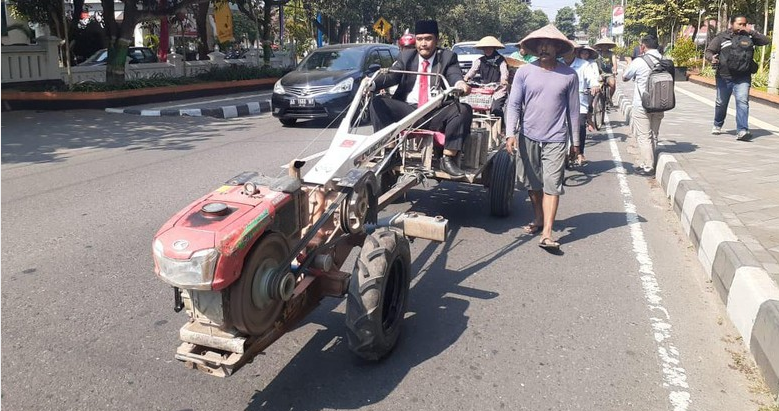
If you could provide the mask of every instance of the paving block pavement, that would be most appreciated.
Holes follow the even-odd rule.
[[[773,393],[779,394],[779,270],[779,149],[779,108],[752,99],[750,103],[750,129],[755,138],[748,142],[736,141],[734,104],[732,100],[722,136],[712,135],[715,90],[688,82],[676,82],[676,108],[665,113],[661,126],[655,177],[664,190],[685,232],[697,252],[699,260],[725,304],[730,319],[736,326]],[[631,125],[632,100],[634,83],[619,83],[615,99],[627,125]]]

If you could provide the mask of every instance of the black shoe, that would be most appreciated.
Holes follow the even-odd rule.
[[[457,178],[465,176],[465,173],[457,166],[455,161],[453,157],[443,155],[440,160],[440,169],[455,178]]]

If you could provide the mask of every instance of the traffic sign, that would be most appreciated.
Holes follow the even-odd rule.
[[[387,37],[392,26],[391,24],[382,17],[378,17],[380,18],[374,23],[373,27],[375,31],[379,34],[384,37]]]

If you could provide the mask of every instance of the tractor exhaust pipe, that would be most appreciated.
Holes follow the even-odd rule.
[[[368,225],[366,227],[369,233],[380,227],[393,227],[402,230],[404,236],[412,238],[420,238],[440,242],[445,241],[448,230],[448,220],[441,216],[430,217],[418,213],[410,212],[400,213],[380,219],[376,224]]]

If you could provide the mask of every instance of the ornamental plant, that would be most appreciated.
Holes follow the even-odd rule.
[[[696,46],[692,39],[686,38],[681,38],[676,41],[670,53],[676,67],[689,67],[693,65],[698,53]]]

